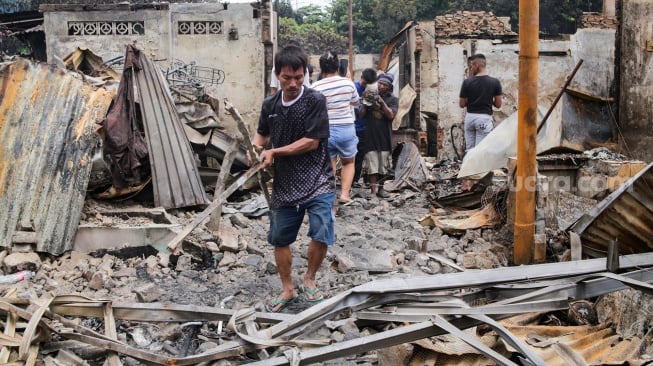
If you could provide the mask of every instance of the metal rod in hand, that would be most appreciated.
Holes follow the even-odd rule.
[[[229,187],[224,190],[220,196],[216,198],[206,209],[196,216],[194,220],[189,224],[167,244],[167,248],[172,252],[176,251],[177,247],[190,232],[202,222],[209,217],[211,213],[225,201],[226,201],[229,196],[239,188],[250,178],[256,174],[262,169],[261,164],[257,163],[235,180]]]
[[[231,115],[233,119],[237,122],[238,128],[242,135],[243,135],[244,143],[247,149],[252,160],[257,161],[257,157],[258,155],[254,149],[253,145],[252,145],[250,136],[244,121],[242,117],[232,104],[225,98],[224,100],[225,108]],[[267,201],[268,207],[270,207],[270,199],[268,190],[263,178],[262,172],[260,170],[257,175],[258,175],[258,181],[261,188]]]

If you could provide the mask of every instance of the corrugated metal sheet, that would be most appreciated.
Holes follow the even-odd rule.
[[[10,246],[14,234],[18,231],[35,231],[37,239],[35,250],[59,254],[71,248],[84,200],[91,167],[92,152],[100,137],[94,133],[95,123],[102,119],[111,101],[113,93],[102,89],[94,89],[84,84],[77,74],[20,59],[5,67],[0,73],[0,191],[0,246]]]
[[[618,334],[609,324],[569,326],[533,325],[518,325],[511,318],[500,322],[511,334],[520,339],[549,366],[586,365],[611,365],[634,364],[627,362],[638,360],[643,341],[640,337],[624,337]],[[450,334],[424,339],[414,342],[418,346],[411,361],[410,365],[425,365],[429,364],[444,365],[482,365],[497,364],[490,360],[482,353],[455,336]],[[518,351],[506,343],[494,331],[477,336],[482,343],[507,357]],[[520,320],[537,314],[525,314],[513,318]],[[476,335],[476,329],[465,331],[471,335]]]
[[[653,251],[653,174],[652,163],[645,168],[602,201],[589,212],[583,216],[571,227],[571,231],[578,233],[581,238],[583,246],[583,252],[591,256],[599,257],[606,256],[610,240],[617,240],[620,254],[633,254]]]
[[[167,208],[175,208],[208,204],[208,200],[197,168],[190,143],[185,133],[163,75],[158,67],[139,51],[142,70],[135,70],[135,81],[147,140],[152,176],[155,205]]]
[[[527,342],[536,353],[545,361],[546,365],[554,366],[579,365],[583,364],[592,365],[612,365],[631,364],[627,362],[639,359],[642,338],[634,337],[625,338],[616,333],[614,329],[607,324],[600,324],[595,326],[588,325],[578,326],[547,326],[543,325],[525,326],[506,326],[507,330],[519,338]]]

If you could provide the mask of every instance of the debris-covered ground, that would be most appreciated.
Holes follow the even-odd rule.
[[[91,278],[96,273],[89,273],[89,268],[97,267],[103,278],[114,278],[107,284],[100,284],[90,287],[82,279],[71,288],[58,287],[58,293],[73,292],[96,297],[121,295],[117,300],[136,301],[138,296],[132,290],[140,284],[154,282],[162,291],[157,301],[213,306],[226,297],[234,295],[230,307],[254,307],[261,309],[264,302],[281,289],[274,262],[272,247],[267,244],[266,237],[269,223],[266,215],[249,218],[239,212],[223,215],[222,225],[235,228],[237,233],[221,240],[202,224],[187,238],[184,248],[191,249],[191,254],[172,255],[143,248],[140,255],[132,249],[130,258],[117,258],[126,255],[119,253],[93,258],[89,255],[77,254],[76,260],[85,259],[88,268],[80,267],[83,277]],[[430,206],[423,193],[399,192],[388,200],[357,198],[355,204],[339,208],[336,224],[336,244],[331,248],[322,269],[318,274],[318,282],[325,292],[333,294],[378,277],[435,274],[453,270],[426,256],[430,252],[437,252],[456,262],[466,249],[479,252],[482,246],[490,246],[495,235],[492,229],[467,233],[462,239],[443,234],[441,230],[423,226],[417,221],[429,213]],[[90,199],[86,203],[83,222],[100,226],[145,225],[150,219],[142,217],[103,215],[103,211],[128,211],[137,203],[133,201],[111,204]],[[306,227],[302,227],[298,241],[293,245],[295,277],[300,278],[306,266],[305,250],[307,242]],[[192,211],[178,210],[168,215],[174,223],[185,225],[195,217]],[[508,247],[499,260],[490,264],[489,268],[505,265]],[[126,267],[133,276],[115,278],[115,273]],[[307,305],[299,302],[288,311],[303,310]],[[71,257],[67,255],[57,260],[62,263]],[[206,247],[209,251],[202,253],[200,247]]]
[[[39,260],[27,254],[20,266],[37,270],[30,280],[2,286],[6,296],[16,290],[13,296],[29,300],[67,295],[81,295],[91,299],[106,299],[116,303],[206,306],[214,308],[263,310],[263,304],[281,290],[271,246],[266,243],[268,220],[263,210],[245,210],[247,215],[237,209],[245,203],[261,202],[260,193],[253,191],[238,194],[225,206],[220,233],[210,231],[205,222],[192,231],[182,245],[182,251],[170,254],[163,245],[132,247],[117,244],[114,248],[87,253],[72,251],[58,257],[41,255]],[[510,264],[512,232],[502,223],[489,228],[469,230],[443,230],[423,219],[439,210],[432,205],[435,196],[460,193],[460,181],[449,174],[448,178],[433,182],[422,192],[405,189],[394,192],[391,198],[384,200],[366,194],[365,188],[356,188],[355,204],[339,207],[336,222],[336,244],[331,248],[317,278],[318,286],[331,297],[373,280],[436,276],[447,273],[504,267]],[[218,321],[166,323],[117,320],[117,340],[165,357],[175,357],[197,354],[239,338]],[[80,225],[120,228],[149,226],[160,221],[160,215],[134,214],[150,211],[159,212],[148,202],[139,202],[137,198],[120,202],[99,201],[87,197]],[[455,342],[444,337],[338,359],[330,362],[340,365],[360,365],[419,364],[427,351],[439,352],[441,342]],[[360,327],[346,317],[339,322],[328,324],[311,334],[335,343],[368,335],[377,331],[374,327]],[[304,225],[294,249],[293,263],[295,283],[299,284],[306,265],[306,229]],[[550,251],[552,261],[562,258],[569,245],[567,237],[551,230]],[[183,226],[192,221],[200,211],[178,209],[164,213],[168,223]],[[104,352],[79,351],[72,347],[74,353],[91,364],[101,364],[107,357]],[[60,355],[44,346],[38,358],[65,365],[68,353]],[[252,362],[263,355],[243,355],[225,358],[215,364],[225,365]],[[300,313],[313,305],[300,298],[282,312],[289,315]],[[103,319],[81,316],[81,325],[101,332],[104,326]],[[568,324],[567,314],[551,313],[538,321],[545,324],[554,320],[558,326]],[[495,197],[506,180],[499,175],[486,191]],[[577,321],[571,325],[582,325],[591,329],[613,329],[592,321]],[[567,208],[565,212],[572,218],[580,216],[582,206]],[[122,363],[137,365],[140,361],[122,356]],[[637,338],[646,360],[645,339]],[[263,357],[280,356],[285,347]],[[603,302],[601,308],[610,308],[610,303]]]
[[[280,284],[271,247],[266,242],[268,220],[266,215],[250,218],[240,213],[224,214],[221,225],[235,228],[237,240],[220,240],[203,225],[195,229],[183,245],[191,254],[171,254],[151,247],[123,248],[86,254],[75,251],[59,256],[41,256],[42,263],[31,280],[18,283],[17,297],[33,299],[58,295],[78,294],[94,299],[109,299],[114,302],[154,302],[217,307],[221,305],[231,309],[252,307],[262,312],[264,302],[280,292]],[[418,221],[429,213],[430,206],[424,193],[400,191],[387,200],[375,198],[357,198],[356,203],[339,209],[336,221],[336,244],[331,248],[317,278],[319,287],[331,296],[358,285],[380,278],[395,278],[457,271],[428,255],[436,254],[462,266],[469,262],[473,269],[478,261],[463,259],[466,253],[482,259],[482,268],[504,267],[508,263],[509,245],[496,241],[497,235],[493,229],[471,231],[458,237],[445,234],[439,229],[421,225]],[[147,209],[147,205],[133,200],[122,202],[106,202],[87,199],[80,224],[113,227],[151,225],[151,218],[129,216],[128,212]],[[305,249],[307,244],[306,229],[303,225],[299,240],[293,246],[293,269],[297,284],[306,267]],[[173,223],[185,225],[194,218],[194,211],[178,210],[168,215]],[[287,313],[298,313],[311,305],[300,299],[283,311]],[[158,339],[159,333],[151,333],[152,342],[175,344],[175,339]],[[126,324],[123,329],[134,339],[133,329]],[[334,339],[343,338],[342,332],[329,335]],[[119,211],[126,212],[120,215],[102,213]],[[254,197],[255,192],[239,199]],[[7,290],[15,285],[4,285]]]

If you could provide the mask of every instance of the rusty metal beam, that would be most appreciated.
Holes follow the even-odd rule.
[[[244,120],[236,108],[225,98],[224,100],[225,108],[236,122],[239,130],[243,137],[243,141],[252,160],[256,161],[258,155],[251,141],[251,137],[247,128]],[[258,178],[258,182],[261,189],[265,197],[268,207],[270,207],[271,197],[261,171],[257,173]]]
[[[240,145],[238,140],[234,139],[225,153],[215,185],[215,196],[220,198],[225,188],[226,179],[229,175],[236,154]],[[207,227],[211,230],[217,232],[220,230],[222,214],[222,204],[219,205],[211,212],[209,221]]]

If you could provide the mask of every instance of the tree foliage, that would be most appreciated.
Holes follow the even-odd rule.
[[[441,15],[448,13],[451,6],[449,0],[427,0],[423,1],[416,1],[417,20],[433,20],[436,16]]]
[[[290,2],[290,0],[282,0],[278,3],[277,12],[278,16],[281,18],[294,18],[294,11]]]
[[[337,34],[332,28],[323,26],[317,23],[307,23],[299,25],[294,18],[280,18],[279,25],[279,38],[280,44],[292,39],[300,42],[305,50],[311,54],[320,54],[328,50],[333,50],[339,53],[346,53],[348,46],[348,38]]]
[[[352,20],[354,44],[356,52],[365,53],[378,53],[385,41],[382,30],[377,23],[377,19],[374,13],[376,6],[376,0],[352,0],[352,7],[353,13]],[[329,12],[331,21],[337,33],[349,37],[349,13],[348,0],[334,0],[327,10]]]
[[[300,7],[295,14],[295,19],[298,24],[314,24],[323,23],[325,20],[325,14],[319,6],[315,5],[310,5],[308,6]]]
[[[381,33],[385,41],[390,40],[408,21],[416,19],[416,9],[415,0],[407,0],[401,1],[396,0],[392,1],[379,1],[374,10],[374,15],[377,19],[377,23],[382,33]]]

